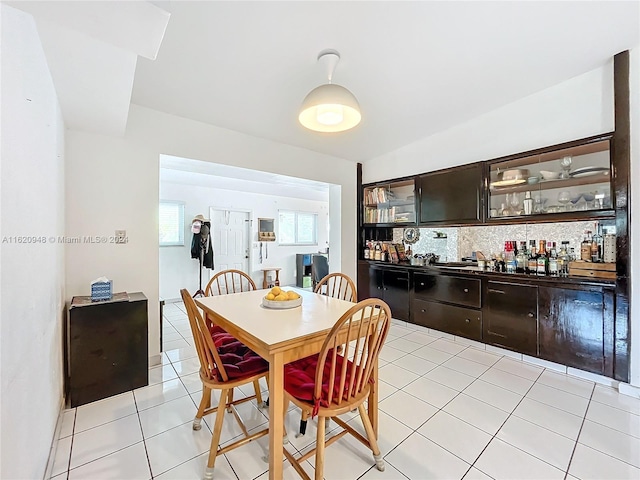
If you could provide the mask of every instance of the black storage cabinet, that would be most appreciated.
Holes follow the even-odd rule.
[[[147,299],[142,292],[128,294],[128,301],[107,301],[90,303],[87,297],[73,297],[68,311],[65,340],[66,385],[67,401],[71,408],[148,385],[148,312]]]

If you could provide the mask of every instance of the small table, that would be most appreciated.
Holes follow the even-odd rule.
[[[266,289],[270,287],[268,280],[268,272],[273,271],[275,271],[275,279],[273,287],[274,286],[278,286],[280,285],[279,280],[279,271],[282,269],[279,267],[274,267],[270,268],[266,267],[261,269],[263,272],[263,289]]]
[[[303,306],[289,309],[275,310],[263,308],[261,304],[264,293],[258,290],[233,294],[196,298],[195,302],[205,313],[214,317],[216,323],[269,362],[269,480],[280,480],[283,476],[283,453],[284,417],[282,413],[284,409],[284,365],[304,357],[320,352],[327,336],[339,318],[354,305],[353,303],[300,289],[291,288],[303,298]],[[368,400],[368,414],[376,436],[378,431],[378,368],[376,363],[373,370],[374,382]]]

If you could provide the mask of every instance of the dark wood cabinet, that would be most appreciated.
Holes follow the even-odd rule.
[[[409,272],[404,269],[399,269],[370,267],[368,273],[369,296],[382,299],[389,305],[393,318],[406,321],[409,321],[410,289],[410,281]]]
[[[415,297],[424,300],[433,300],[477,308],[481,307],[481,281],[478,279],[445,275],[434,275],[419,273],[414,274],[414,287]]]
[[[412,322],[424,326],[455,335],[479,341],[482,341],[482,312],[479,310],[481,306],[481,280],[477,279],[444,274],[429,274],[416,272],[413,279],[414,293],[411,311]]]
[[[115,294],[113,301],[91,303],[90,297],[74,297],[69,307],[66,329],[66,383],[67,397],[71,408],[148,385],[148,321],[147,298],[141,293],[131,293],[122,301],[116,300],[120,294]]]
[[[601,290],[583,290],[541,286],[538,291],[539,299],[539,356],[544,359],[603,375],[610,374],[607,370],[612,370],[612,365],[607,364],[605,345],[606,330],[604,321],[606,317],[612,316],[613,312],[606,312],[609,302],[605,302],[605,292]],[[607,291],[606,295],[611,296],[612,292]]]
[[[486,343],[527,354],[533,356],[537,356],[538,336],[537,338],[538,322],[537,304],[538,300],[538,287],[533,285],[499,282],[488,280],[485,285],[485,290],[483,316],[483,339]]]
[[[467,338],[478,341],[482,341],[482,312],[479,310],[451,305],[435,302],[414,299],[412,306],[412,314],[413,323],[445,332],[450,334]]]
[[[472,223],[479,223],[482,219],[482,166],[479,162],[471,165],[463,166],[419,176],[417,183],[420,201],[420,224],[437,223],[457,224]]]

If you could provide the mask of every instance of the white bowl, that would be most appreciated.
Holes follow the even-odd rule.
[[[263,307],[271,309],[288,309],[297,307],[302,304],[302,297],[293,300],[281,301],[268,300],[263,296],[262,303]]]
[[[540,171],[540,175],[541,174],[543,179],[546,180],[552,180],[559,179],[560,175],[560,172],[544,171]]]

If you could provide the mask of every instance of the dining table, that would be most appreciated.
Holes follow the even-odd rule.
[[[219,325],[266,360],[269,364],[268,386],[269,390],[269,480],[280,480],[283,475],[284,399],[284,366],[293,361],[319,353],[328,334],[338,320],[354,303],[305,290],[291,287],[286,289],[296,291],[302,298],[302,304],[297,307],[285,309],[273,309],[262,306],[262,300],[270,290],[258,290],[224,295],[195,298],[196,304]],[[368,400],[368,412],[376,437],[378,434],[378,393],[377,382],[378,368],[375,364],[373,383]]]

